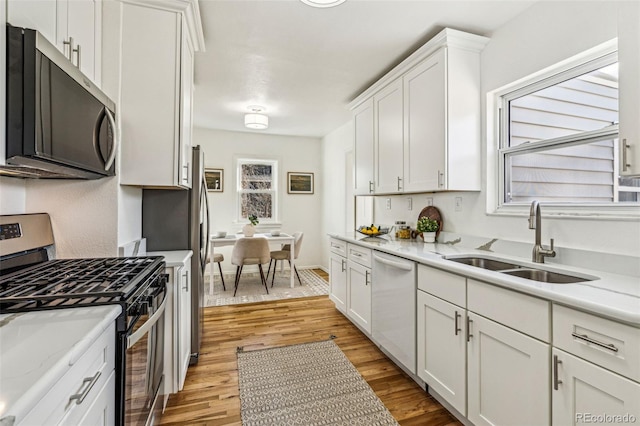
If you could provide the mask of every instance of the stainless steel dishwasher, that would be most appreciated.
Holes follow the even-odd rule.
[[[397,361],[401,363],[407,371],[416,375],[416,271],[415,262],[374,250],[373,255],[372,280],[372,339]]]

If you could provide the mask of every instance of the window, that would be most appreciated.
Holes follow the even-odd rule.
[[[613,52],[576,64],[537,80],[529,81],[500,95],[499,102],[500,136],[498,154],[500,192],[498,206],[504,206],[528,203],[535,200],[562,205],[614,205],[638,203],[640,193],[640,179],[620,178],[618,171],[618,72],[617,53]]]
[[[277,180],[278,172],[277,168],[278,162],[274,160],[250,159],[237,159],[237,179],[238,221],[246,221],[249,215],[254,214],[258,217],[261,223],[277,222],[278,188],[278,184]]]

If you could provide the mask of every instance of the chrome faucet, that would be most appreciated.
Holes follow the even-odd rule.
[[[541,214],[539,202],[535,199],[531,204],[529,220],[529,229],[535,229],[535,244],[532,253],[532,261],[538,263],[544,263],[544,257],[555,257],[556,253],[554,249],[554,239],[550,239],[550,249],[545,249],[541,243]]]

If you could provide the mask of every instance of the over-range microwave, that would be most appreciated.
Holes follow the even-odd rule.
[[[115,116],[115,104],[107,96],[49,41],[35,30],[17,27],[7,24],[6,105],[6,165],[0,165],[0,175],[20,177],[44,178],[95,179],[115,175],[115,158],[117,147]]]

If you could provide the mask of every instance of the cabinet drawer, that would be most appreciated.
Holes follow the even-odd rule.
[[[492,285],[469,279],[467,283],[467,306],[469,310],[546,342],[550,342],[550,302]]]
[[[109,379],[115,367],[115,324],[109,326],[91,346],[61,378],[29,413],[20,424],[28,425],[37,424],[49,424],[53,425],[62,422],[74,425],[73,419],[80,419],[85,414]],[[71,396],[82,395],[72,400]]]
[[[557,347],[636,381],[640,381],[640,329],[627,325],[559,305],[553,304],[553,345]]]
[[[437,269],[428,267],[423,265],[418,265],[418,288],[424,291],[461,307],[466,307],[466,278],[461,276],[442,271]]]
[[[371,268],[372,250],[355,245],[351,244],[347,244],[348,255],[348,259],[352,261],[367,267]]]
[[[347,256],[347,243],[341,240],[335,239],[331,238],[333,239],[330,239],[330,251],[333,253],[338,254],[345,257]]]

